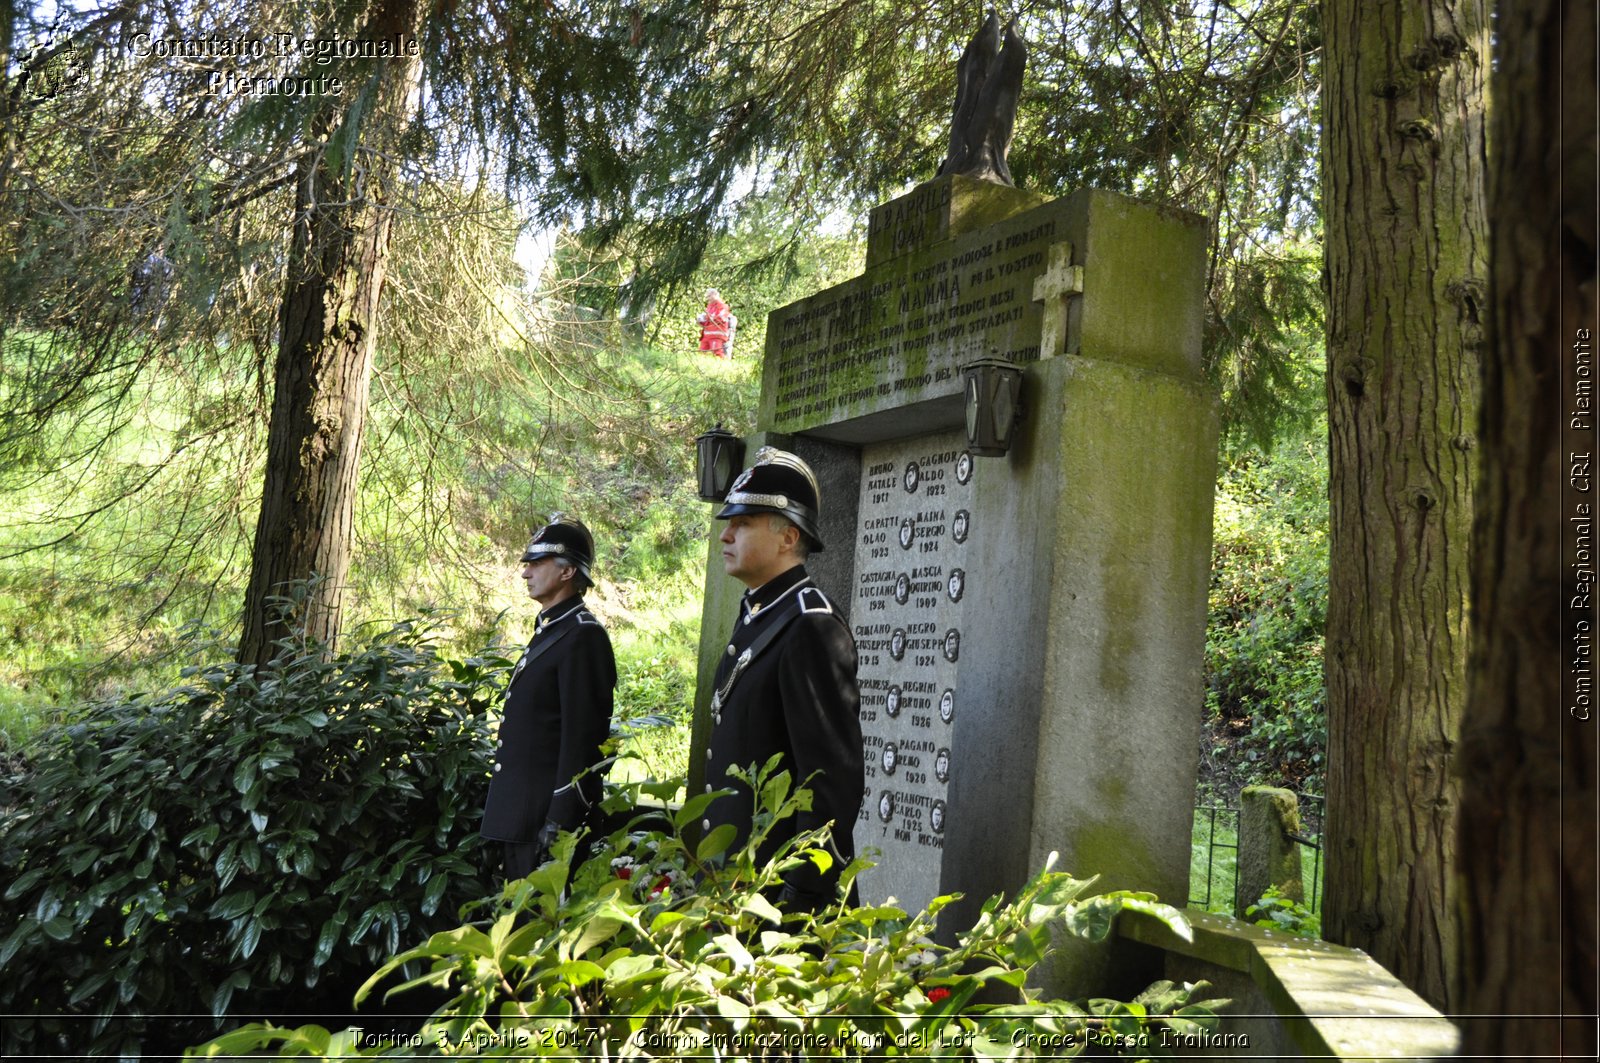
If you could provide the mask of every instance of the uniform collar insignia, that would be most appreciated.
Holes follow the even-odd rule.
[[[746,592],[742,602],[742,607],[747,623],[763,615],[769,614],[777,604],[801,587],[811,585],[811,580],[802,564],[784,572],[759,588]]]
[[[578,595],[561,602],[540,613],[536,622],[536,633],[554,623],[578,612],[584,604],[582,595]]]

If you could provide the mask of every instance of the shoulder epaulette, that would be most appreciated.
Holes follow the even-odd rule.
[[[576,612],[577,621],[581,624],[590,624],[599,626],[603,626],[599,620],[591,613],[586,609],[581,609]]]
[[[835,610],[827,597],[820,589],[814,587],[805,587],[800,590],[797,597],[802,613],[823,613],[832,614]]]

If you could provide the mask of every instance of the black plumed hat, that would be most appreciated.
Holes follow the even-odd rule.
[[[824,548],[819,532],[820,510],[820,490],[815,476],[808,464],[794,454],[771,447],[764,447],[757,453],[755,463],[734,481],[725,500],[725,505],[716,515],[717,520],[750,513],[774,513],[789,519],[810,542],[812,551],[820,551]]]
[[[593,536],[582,522],[560,513],[551,514],[549,522],[536,531],[520,559],[524,563],[551,556],[564,558],[572,562],[585,579],[591,579],[590,571],[594,560],[595,550]]]

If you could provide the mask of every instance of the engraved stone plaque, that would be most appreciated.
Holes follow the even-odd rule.
[[[879,849],[879,865],[858,879],[863,903],[881,903],[893,895],[903,907],[919,908],[938,895],[946,818],[960,813],[947,805],[947,783],[960,769],[960,753],[951,740],[957,700],[963,601],[977,575],[968,564],[968,537],[982,532],[971,511],[973,462],[958,431],[864,447],[851,616],[859,653],[866,792],[855,832],[858,853]]]

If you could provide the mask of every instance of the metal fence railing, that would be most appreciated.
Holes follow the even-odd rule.
[[[1213,904],[1225,898],[1230,912],[1239,910],[1237,862],[1239,853],[1239,809],[1228,805],[1217,804],[1194,807],[1189,905],[1213,911]],[[1319,910],[1322,891],[1322,832],[1326,801],[1323,795],[1296,792],[1301,814],[1302,832],[1288,837],[1310,851],[1311,872],[1305,905],[1313,914]]]
[[[1214,888],[1218,882],[1219,872],[1228,882],[1228,895],[1231,909],[1237,906],[1238,809],[1223,805],[1195,807],[1195,835],[1199,835],[1203,816],[1205,823],[1203,891],[1197,897],[1196,874],[1199,862],[1192,851],[1189,905],[1209,910],[1212,905]],[[1218,817],[1224,820],[1225,837],[1233,841],[1218,841]],[[1221,866],[1216,855],[1219,849],[1231,854]],[[1193,842],[1194,849],[1198,849],[1203,844],[1197,837]]]
[[[1306,907],[1313,913],[1318,912],[1322,891],[1321,859],[1322,855],[1322,833],[1325,814],[1325,796],[1298,792],[1297,797],[1301,803],[1302,833],[1289,835],[1293,841],[1312,851],[1312,863],[1311,886],[1306,901]]]

